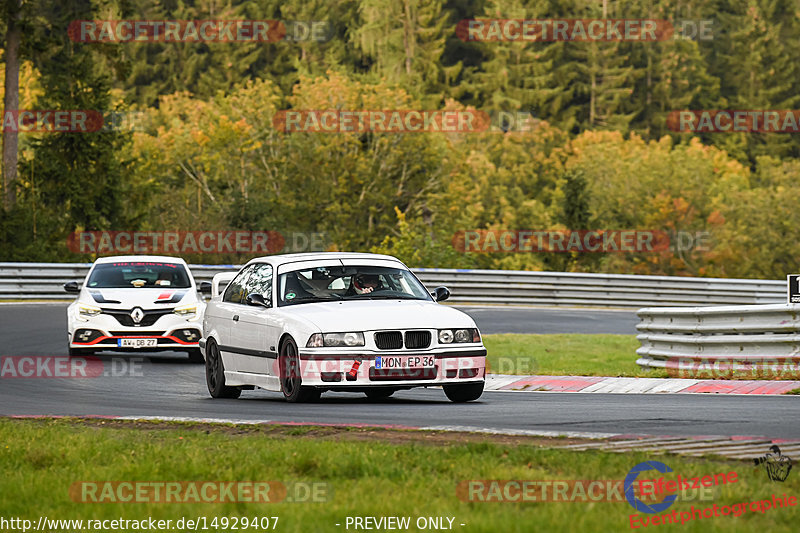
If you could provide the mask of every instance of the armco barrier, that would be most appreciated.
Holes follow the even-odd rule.
[[[685,361],[701,361],[711,364],[743,360],[757,364],[800,357],[800,305],[785,304],[680,308],[647,308],[637,311],[641,321],[637,326],[641,346],[637,351],[639,358],[636,363],[643,367],[666,368],[668,360],[677,365]]]
[[[68,281],[77,281],[81,284],[91,266],[89,263],[0,263],[0,300],[27,300],[71,300],[75,297],[66,293],[62,285]],[[238,267],[231,265],[191,265],[190,269],[197,282],[210,281],[215,273],[238,270]]]
[[[778,303],[786,300],[786,281],[780,281],[608,274],[548,272],[435,269],[418,269],[414,271],[429,288],[445,284],[452,292],[451,301],[462,303],[516,304],[533,305],[623,307],[725,305]]]
[[[677,306],[771,304],[785,301],[786,282],[782,280],[756,280],[580,273],[480,270],[425,269],[413,270],[429,289],[443,284],[452,290],[450,302],[509,305],[584,306],[638,308],[656,306]],[[91,264],[0,263],[0,299],[70,300],[70,296],[63,291],[62,284],[68,281],[82,281]],[[197,281],[210,281],[214,274],[239,269],[233,265],[190,265],[191,270]]]

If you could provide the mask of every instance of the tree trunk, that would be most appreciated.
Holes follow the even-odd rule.
[[[3,124],[8,112],[13,112],[15,123],[18,117],[19,95],[19,51],[21,36],[20,28],[18,23],[21,0],[12,0],[9,4],[5,53],[5,84]],[[7,211],[16,204],[16,188],[18,153],[18,133],[16,128],[11,128],[3,132],[3,175],[4,205]]]
[[[414,56],[415,52],[414,48],[416,36],[415,35],[414,26],[416,22],[413,18],[411,5],[409,0],[405,0],[404,5],[404,18],[405,16],[404,33],[405,65],[406,74],[410,75],[412,72]]]

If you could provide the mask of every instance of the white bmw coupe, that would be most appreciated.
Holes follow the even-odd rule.
[[[431,294],[404,264],[392,256],[360,253],[305,253],[255,258],[244,266],[221,293],[213,297],[206,308],[200,345],[204,352],[208,390],[213,398],[237,398],[243,391],[257,387],[282,393],[288,402],[316,401],[324,391],[364,392],[369,398],[387,398],[397,390],[441,385],[447,397],[456,403],[479,399],[484,389],[486,352],[474,320],[462,312],[436,303],[449,297],[449,290],[440,286]]]

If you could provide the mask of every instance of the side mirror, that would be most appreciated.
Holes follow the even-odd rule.
[[[267,308],[271,307],[264,299],[263,295],[256,293],[251,293],[246,297],[246,301],[248,305],[258,305]]]
[[[68,282],[63,285],[64,290],[69,293],[78,293],[80,292],[80,288],[77,282],[73,281],[69,282]]]
[[[435,301],[439,302],[446,300],[450,297],[450,292],[448,288],[443,286],[440,286],[435,288],[431,294]]]
[[[199,284],[199,290],[202,294],[209,295],[210,295],[212,290],[212,286],[211,282],[205,281],[204,281]]]

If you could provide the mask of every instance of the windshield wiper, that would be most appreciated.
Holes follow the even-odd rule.
[[[402,299],[419,300],[423,299],[412,295],[404,294],[393,294],[395,295],[377,293],[379,294],[369,293],[370,294],[361,295],[361,298],[374,299]]]
[[[292,299],[284,300],[286,304],[291,304],[297,302],[315,302],[336,301],[342,299],[342,297],[338,295],[332,295],[328,297],[312,296],[307,296],[297,297]]]

